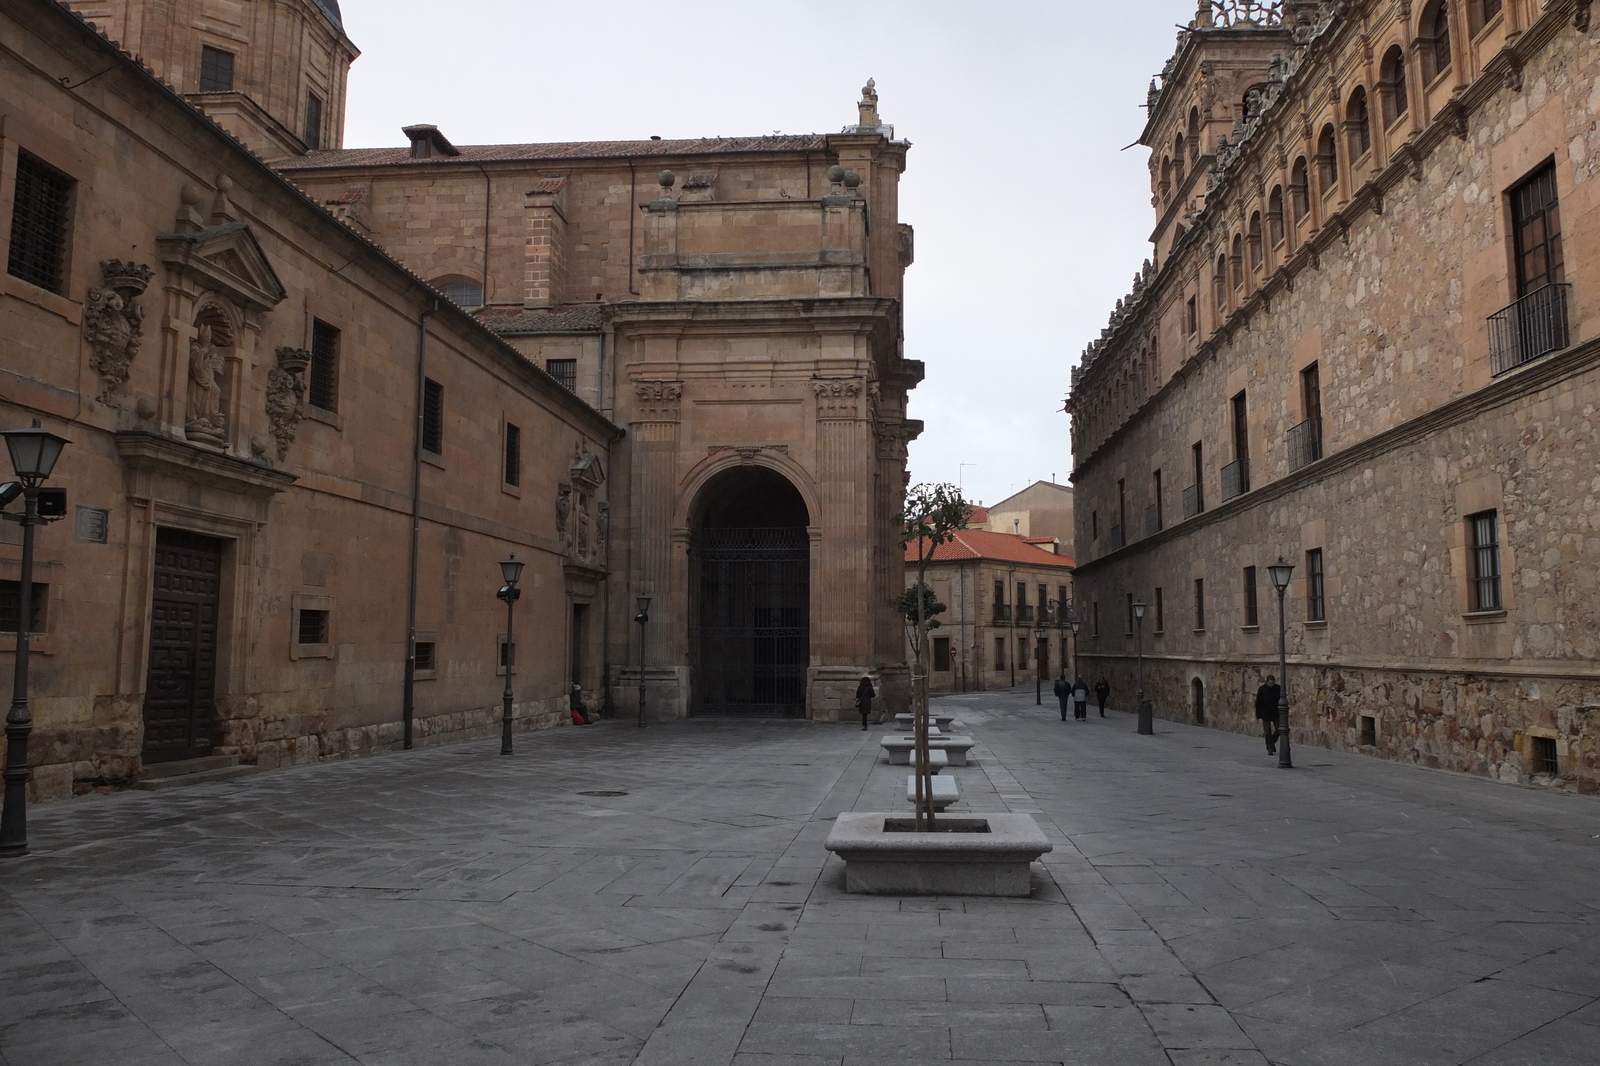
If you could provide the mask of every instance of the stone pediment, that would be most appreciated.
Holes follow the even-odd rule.
[[[605,480],[605,474],[599,457],[591,452],[583,451],[577,455],[569,471],[571,479],[574,483],[589,489],[597,489]]]
[[[270,310],[285,298],[286,292],[263,250],[246,223],[234,222],[202,229],[192,233],[164,235],[158,238],[163,262],[180,270],[207,289],[225,294],[240,306],[257,312]]]

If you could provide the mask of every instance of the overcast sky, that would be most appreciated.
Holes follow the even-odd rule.
[[[1148,254],[1153,218],[1143,149],[1120,150],[1141,132],[1146,87],[1173,49],[1177,24],[1193,17],[1193,0],[907,0],[663,3],[658,0],[590,0],[554,5],[522,0],[341,0],[347,32],[363,53],[352,71],[345,142],[350,148],[402,144],[401,125],[432,121],[458,144],[833,132],[854,121],[859,89],[875,76],[883,118],[913,145],[901,186],[901,220],[916,227],[916,261],[907,274],[907,355],[927,362],[927,380],[912,394],[912,415],[928,425],[911,452],[912,480],[961,482],[970,498],[990,504],[1039,478],[1066,481],[1072,469],[1067,416],[1060,412],[1072,367]]]

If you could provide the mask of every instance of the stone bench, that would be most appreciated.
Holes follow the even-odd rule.
[[[911,765],[914,746],[911,737],[886,737],[881,740],[881,745],[886,754],[890,765]],[[935,773],[951,764],[952,760],[947,752],[939,746],[930,744],[929,755],[932,767]],[[960,754],[965,758],[965,751]]]
[[[837,816],[824,847],[844,860],[846,892],[897,895],[947,895],[1028,896],[1032,891],[1031,863],[1052,850],[1052,845],[1031,815],[1014,813],[956,816],[946,815],[937,822],[935,832],[914,833],[914,818],[875,812],[844,812]]]
[[[941,736],[929,737],[930,755],[944,755],[951,766],[968,766],[968,754],[976,742],[969,736]],[[890,764],[901,765],[910,763],[910,752],[914,749],[914,738],[908,734],[881,737],[880,746],[888,753]]]
[[[936,775],[930,779],[933,787],[932,794],[933,806],[936,812],[943,812],[946,808],[960,799],[959,787],[955,778],[951,776]],[[906,795],[907,801],[914,804],[916,800],[916,775],[908,775],[907,780]]]
[[[942,730],[951,728],[955,720],[955,714],[930,713],[930,718],[933,724]],[[913,727],[913,715],[905,713],[895,715],[895,725],[899,731],[910,732]]]

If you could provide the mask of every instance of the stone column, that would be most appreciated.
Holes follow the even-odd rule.
[[[814,377],[811,382],[817,405],[816,483],[821,514],[813,516],[813,525],[821,528],[812,569],[815,579],[811,590],[809,715],[815,720],[834,721],[851,713],[855,685],[871,667],[873,599],[877,591],[871,568],[870,448],[869,425],[862,412],[867,383],[860,377]]]
[[[652,716],[668,712],[675,717],[682,700],[675,671],[670,679],[655,673],[662,665],[685,661],[682,594],[672,580],[672,513],[683,382],[668,380],[636,380],[630,384],[634,392],[635,416],[630,422],[632,527],[629,579],[626,590],[627,618],[633,618],[633,596],[652,596],[646,652],[647,674],[654,702]],[[632,672],[633,684],[637,684],[638,627],[633,625],[629,658],[622,669]],[[632,693],[622,693],[634,708]],[[669,693],[662,683],[664,679],[672,685]]]

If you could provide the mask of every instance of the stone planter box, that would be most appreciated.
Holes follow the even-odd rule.
[[[963,736],[931,736],[929,740],[930,756],[943,752],[950,766],[968,766],[968,754],[975,744],[972,738]],[[909,764],[914,746],[913,736],[895,736],[881,737],[880,746],[888,757],[888,762],[893,765]]]
[[[985,828],[987,832],[913,832],[894,829],[915,824],[909,816],[874,812],[840,813],[824,846],[846,862],[846,890],[855,894],[1023,896],[1031,895],[1031,863],[1054,848],[1031,815],[1007,813],[940,817],[935,824],[945,830]]]

